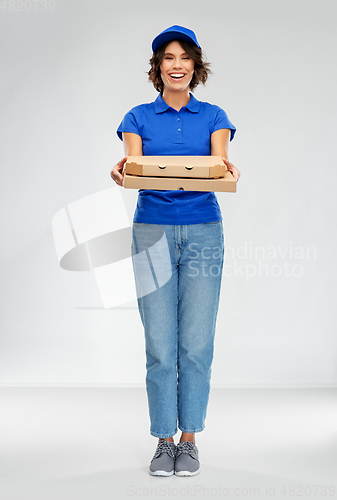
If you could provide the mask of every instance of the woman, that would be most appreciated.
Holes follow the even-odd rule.
[[[137,294],[138,306],[145,333],[147,368],[146,384],[151,424],[150,433],[159,439],[149,470],[152,475],[168,476],[174,473],[179,476],[194,475],[200,472],[199,452],[195,443],[195,433],[203,431],[209,397],[215,326],[218,308],[224,252],[224,242],[221,211],[214,192],[151,190],[140,189],[133,223],[132,251],[133,255],[159,239],[160,231],[165,234],[169,258],[169,279],[149,293]],[[175,24],[159,34],[152,42],[153,55],[150,61],[149,79],[159,93],[156,101],[134,107],[126,114],[117,131],[124,143],[125,157],[115,165],[110,175],[122,187],[124,165],[129,155],[220,156],[236,180],[241,176],[239,170],[228,161],[228,146],[236,131],[224,110],[217,106],[197,100],[191,93],[199,83],[205,83],[210,72],[208,63],[204,62],[201,48],[193,31]],[[173,437],[179,427],[182,432],[179,443],[175,446]],[[163,252],[160,265],[165,261]]]

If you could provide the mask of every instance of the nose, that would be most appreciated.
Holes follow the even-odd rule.
[[[181,68],[182,66],[179,60],[176,60],[174,63],[173,67],[176,68]]]

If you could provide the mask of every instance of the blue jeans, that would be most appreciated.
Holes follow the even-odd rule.
[[[201,432],[204,428],[210,389],[211,369],[214,347],[214,339],[220,292],[224,257],[224,241],[222,220],[208,223],[185,225],[164,225],[140,223],[133,223],[132,232],[132,259],[137,292],[137,301],[145,335],[146,359],[146,386],[151,424],[150,431],[151,435],[162,438],[174,436],[178,427],[181,431],[190,433]]]

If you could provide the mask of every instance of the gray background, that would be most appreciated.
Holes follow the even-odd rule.
[[[336,1],[225,0],[156,2],[74,1],[58,0],[54,10],[41,11],[41,4],[33,4],[31,11],[20,12],[16,2],[13,10],[0,11],[1,133],[1,319],[0,384],[6,385],[145,385],[145,359],[143,331],[136,303],[104,310],[93,273],[65,271],[58,266],[50,223],[56,212],[75,200],[110,187],[109,170],[125,154],[115,131],[125,113],[134,105],[155,100],[157,93],[146,79],[152,39],[170,24],[182,24],[195,31],[214,72],[204,88],[197,88],[195,97],[223,107],[238,130],[228,157],[243,173],[236,194],[217,193],[224,220],[226,259],[218,318],[212,380],[214,386],[280,386],[333,385],[337,384],[335,297],[336,267],[334,262],[336,241],[335,224],[336,42]],[[134,212],[138,191],[121,189],[131,221]],[[265,252],[265,259],[256,254],[256,247]]]

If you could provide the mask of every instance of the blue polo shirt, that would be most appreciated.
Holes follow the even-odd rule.
[[[122,140],[122,132],[131,132],[141,136],[144,156],[211,156],[211,136],[214,131],[221,129],[231,129],[230,141],[233,139],[236,129],[229,119],[225,111],[218,106],[197,100],[190,92],[190,101],[178,111],[167,104],[160,93],[154,102],[136,106],[127,112],[117,130],[118,137]],[[133,221],[146,223],[183,225],[204,223],[222,220],[221,210],[214,192],[206,192],[174,190],[156,190],[140,189]]]

